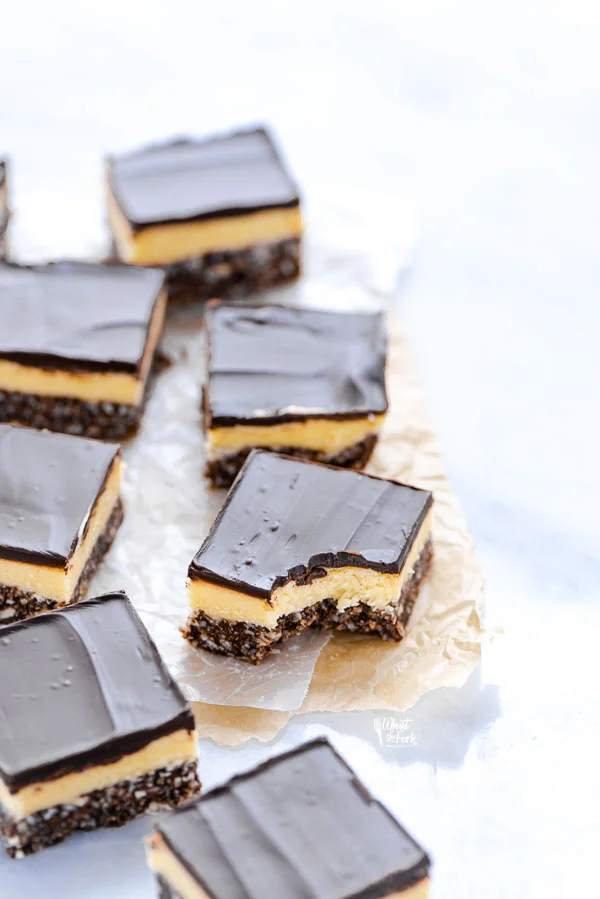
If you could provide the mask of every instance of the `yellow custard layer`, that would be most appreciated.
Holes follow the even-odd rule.
[[[17,561],[0,559],[0,584],[19,588],[55,600],[60,603],[69,603],[81,574],[98,540],[105,530],[109,519],[119,498],[122,479],[123,464],[119,456],[113,464],[102,491],[93,509],[84,538],[78,543],[65,568],[52,567]]]
[[[231,455],[249,447],[284,448],[297,448],[317,451],[333,455],[360,442],[371,434],[377,434],[381,429],[385,420],[385,414],[371,415],[361,418],[342,420],[335,420],[324,418],[314,418],[301,421],[292,421],[271,425],[239,425],[211,428],[207,430],[206,438],[208,458],[212,460]]]
[[[303,222],[299,207],[264,210],[230,217],[212,218],[196,221],[151,225],[137,231],[133,230],[120,208],[109,183],[107,183],[107,209],[109,226],[114,238],[119,258],[126,262],[141,265],[166,265],[197,257],[209,252],[241,249],[259,244],[270,243],[301,236],[303,232]]]
[[[33,365],[27,365],[6,360],[0,360],[0,390],[35,395],[77,399],[90,402],[108,402],[138,405],[143,399],[146,383],[155,353],[162,331],[166,307],[166,291],[163,291],[156,302],[140,367],[139,373],[135,375],[121,372],[95,372],[37,368]]]
[[[431,510],[422,523],[400,573],[390,574],[363,568],[349,567],[328,569],[327,574],[309,584],[297,585],[292,581],[273,591],[269,601],[231,588],[218,585],[199,579],[188,579],[187,583],[190,605],[193,611],[201,611],[214,618],[254,624],[269,628],[275,627],[279,618],[288,614],[301,611],[325,599],[334,599],[339,609],[343,610],[365,601],[373,609],[382,609],[398,600],[404,585],[412,574],[418,558],[431,534],[432,516]]]
[[[159,833],[152,833],[146,840],[146,856],[148,866],[154,874],[159,875],[164,878],[171,887],[181,895],[182,899],[209,899],[208,895],[171,851]],[[425,878],[416,884],[401,891],[388,894],[391,899],[427,899],[429,892],[429,879]]]
[[[13,819],[18,820],[38,811],[58,805],[75,803],[81,797],[94,790],[102,789],[125,780],[131,780],[139,776],[168,766],[182,764],[197,759],[195,731],[181,730],[153,741],[142,749],[108,764],[95,766],[51,780],[26,786],[12,794],[0,780],[0,803]]]

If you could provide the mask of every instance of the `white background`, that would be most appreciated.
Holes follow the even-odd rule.
[[[598,764],[600,653],[599,470],[600,193],[599,8],[578,0],[567,2],[327,2],[102,2],[52,1],[3,4],[0,34],[0,148],[13,156],[19,228],[35,251],[76,251],[91,235],[102,244],[101,156],[173,133],[202,133],[260,119],[273,123],[309,199],[329,190],[342,191],[353,214],[360,214],[365,195],[413,196],[420,211],[421,238],[413,272],[401,285],[400,306],[446,457],[449,475],[467,511],[486,575],[488,623],[503,626],[505,634],[488,647],[483,665],[463,690],[429,695],[410,714],[417,747],[380,749],[369,712],[295,720],[274,745],[228,750],[203,743],[200,770],[207,786],[308,735],[327,731],[367,782],[429,849],[435,861],[432,899],[548,899],[597,894],[597,849],[600,827]],[[153,890],[139,842],[148,825],[143,820],[119,831],[74,838],[63,846],[22,862],[0,861],[0,899],[151,898]]]

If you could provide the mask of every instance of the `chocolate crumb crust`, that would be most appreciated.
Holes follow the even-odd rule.
[[[135,376],[139,374],[155,306],[163,290],[165,276],[161,269],[109,264],[63,261],[40,265],[23,265],[5,261],[0,264],[0,359],[41,369],[82,372],[121,372]]]
[[[107,480],[120,453],[120,446],[74,436],[0,424],[0,558],[21,562],[63,569],[82,538]]]
[[[109,157],[107,161],[107,176],[109,189],[133,231],[137,232],[152,226],[241,216],[260,211],[298,207],[300,203],[298,189],[285,167],[274,140],[265,127],[258,127],[202,138],[182,138],[156,143],[128,153]]]
[[[0,777],[9,792],[101,764],[107,764],[140,750],[159,738],[181,730],[194,731],[194,719],[191,709],[166,667],[139,616],[124,593],[111,593],[0,628],[0,708]],[[32,736],[31,717],[36,721],[37,740]]]
[[[135,434],[140,426],[148,396],[147,388],[142,403],[136,406],[127,404],[104,401],[98,402],[91,402],[69,397],[45,396],[0,390],[0,422],[15,423],[40,430],[45,429],[55,432],[103,440],[123,440]]]
[[[326,599],[300,611],[282,616],[273,629],[245,622],[237,622],[214,618],[198,610],[193,612],[182,632],[185,639],[197,648],[240,658],[255,664],[259,663],[283,641],[297,635],[310,628],[330,629],[374,636],[385,640],[399,642],[403,638],[418,595],[421,583],[428,573],[433,563],[433,544],[430,538],[419,555],[411,576],[404,585],[397,603],[375,610],[365,601],[340,612],[334,599]]]
[[[154,828],[180,864],[210,899],[240,899],[244,896],[260,896],[264,899],[304,899],[308,896],[333,899],[379,899],[414,886],[428,877],[431,865],[428,855],[384,806],[373,797],[346,762],[322,737],[268,760],[247,773],[241,774],[161,819]]]
[[[61,607],[57,601],[32,592],[15,587],[0,585],[0,625],[8,624],[29,618],[42,612],[51,611]],[[95,574],[102,560],[110,548],[124,517],[124,510],[120,498],[115,506],[104,531],[98,539],[86,563],[68,605],[76,603],[86,595],[91,580]]]
[[[269,425],[316,419],[347,420],[385,414],[388,407],[385,383],[385,372],[387,353],[387,331],[385,317],[381,312],[342,313],[253,302],[249,304],[209,303],[204,317],[207,343],[207,380],[203,399],[205,429],[236,426],[240,424]]]
[[[169,306],[174,309],[195,303],[204,303],[210,299],[239,300],[268,289],[293,283],[298,279],[302,271],[302,243],[300,238],[294,237],[268,243],[261,243],[240,249],[209,252],[193,258],[166,266],[165,271]],[[120,263],[116,245],[113,240],[104,264]]]
[[[198,257],[168,266],[166,270],[166,279],[169,301],[173,306],[205,301],[215,298],[238,300],[268,289],[292,283],[299,278],[302,268],[301,238],[288,238],[284,240],[268,243],[263,243],[240,249],[210,252]]]
[[[143,812],[176,807],[201,791],[195,761],[165,768],[88,793],[74,804],[57,805],[15,821],[0,808],[0,835],[7,853],[11,858],[21,858],[61,842],[71,834],[78,831],[89,831],[104,827],[121,827]]]
[[[330,568],[357,567],[395,574],[400,572],[417,534],[432,505],[433,499],[430,492],[360,472],[262,451],[253,451],[242,468],[202,546],[188,569],[189,581],[202,580],[224,586],[269,601],[273,590],[290,581],[302,584],[312,572]]]
[[[256,447],[244,449],[233,455],[221,457],[207,462],[205,468],[205,474],[215,487],[230,487],[253,449],[276,452],[280,454],[304,460],[323,463],[339,467],[354,469],[362,469],[368,464],[379,438],[376,434],[368,435],[361,441],[332,455],[310,450],[293,447],[270,448]]]

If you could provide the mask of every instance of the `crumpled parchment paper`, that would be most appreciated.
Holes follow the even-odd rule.
[[[375,709],[403,710],[412,706],[427,692],[436,688],[462,686],[479,661],[482,641],[481,604],[483,582],[464,514],[445,477],[441,457],[402,331],[394,326],[391,340],[388,373],[390,411],[384,432],[368,470],[379,475],[396,478],[433,491],[435,497],[433,530],[435,557],[433,568],[420,593],[405,639],[398,644],[353,635],[335,634],[320,654],[308,692],[299,712]],[[271,740],[287,722],[292,713],[262,712],[258,715],[248,708],[224,708],[214,705],[195,704],[194,709],[200,736],[209,736],[223,744],[236,744],[253,737],[263,740]]]

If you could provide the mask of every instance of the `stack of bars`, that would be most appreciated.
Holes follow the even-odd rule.
[[[109,158],[105,167],[107,215],[113,243],[111,260],[23,265],[6,261],[10,166],[0,158],[0,839],[11,858],[36,853],[75,832],[122,825],[145,810],[170,809],[147,840],[148,859],[161,899],[307,899],[427,899],[430,858],[365,787],[327,742],[320,739],[279,756],[198,799],[197,744],[192,711],[126,594],[117,592],[86,600],[89,584],[123,522],[121,441],[139,431],[157,365],[168,302],[203,302],[207,365],[201,407],[206,443],[205,474],[213,486],[230,488],[211,530],[188,567],[190,615],[182,634],[192,646],[256,663],[310,627],[401,641],[433,558],[431,492],[365,473],[389,411],[386,388],[387,330],[383,312],[340,313],[259,302],[239,303],[239,298],[296,280],[301,273],[303,224],[299,191],[267,130],[255,128],[201,140],[175,140]]]

